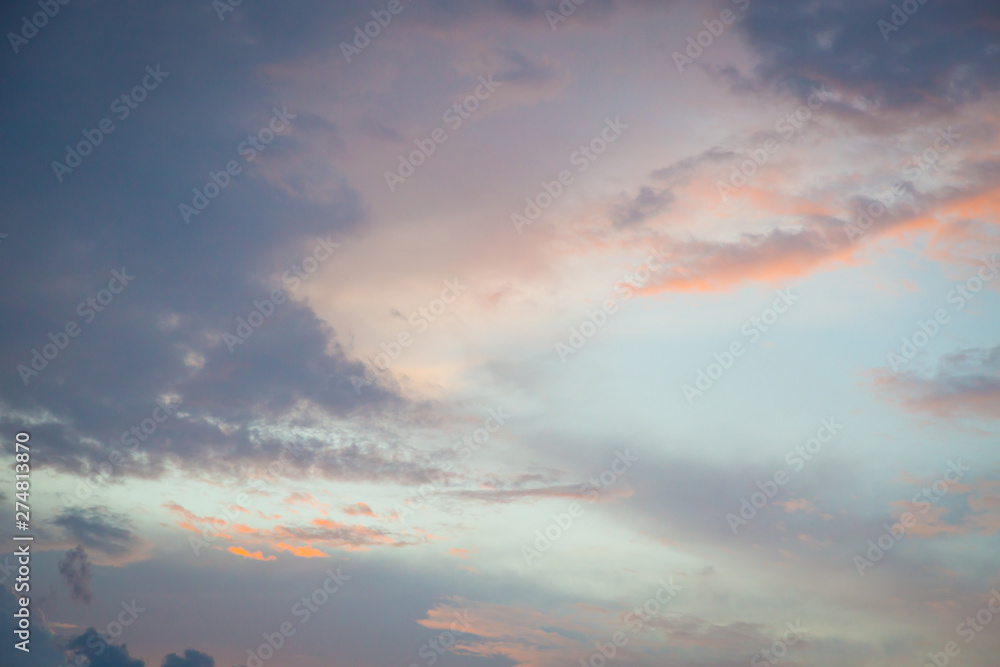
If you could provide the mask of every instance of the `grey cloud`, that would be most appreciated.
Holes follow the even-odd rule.
[[[775,0],[754,1],[740,26],[762,60],[756,73],[760,82],[785,88],[806,98],[811,88],[824,82],[869,96],[886,109],[913,109],[923,104],[944,111],[980,97],[1000,84],[1000,62],[995,25],[1000,16],[1000,5],[969,0],[918,3],[919,8],[898,31],[889,32],[886,40],[877,22],[891,19],[894,4],[877,0],[851,0],[835,3],[813,3],[793,5]]]
[[[81,544],[65,554],[66,558],[58,563],[58,569],[65,583],[70,587],[72,600],[86,604],[90,604],[94,598],[90,587],[91,578],[90,565],[85,549]]]
[[[639,193],[626,204],[617,205],[613,211],[612,218],[614,226],[618,228],[623,228],[638,225],[659,213],[676,199],[670,189],[656,190],[646,186],[640,188]]]
[[[85,656],[88,660],[88,667],[144,667],[145,662],[132,657],[129,653],[127,646],[107,643],[92,626],[78,636],[70,639],[67,644],[67,649],[75,656]]]
[[[932,371],[924,372],[914,369],[900,369],[897,373],[884,369],[876,374],[875,393],[887,395],[890,400],[898,402],[906,409],[917,413],[932,414],[944,417],[973,417],[993,419],[1000,415],[1000,346],[990,348],[971,348],[943,356]]]
[[[166,656],[162,663],[162,667],[214,667],[214,660],[211,656],[190,648],[184,651],[183,657],[173,653]]]
[[[126,517],[110,512],[105,508],[94,507],[90,508],[73,508],[62,511],[52,522],[63,531],[70,540],[81,543],[77,548],[95,550],[113,557],[126,555],[140,547],[141,541],[128,527],[129,523]]]
[[[48,442],[37,463],[71,473],[91,473],[124,446],[123,435],[149,417],[163,395],[174,395],[183,409],[140,443],[149,463],[127,454],[114,467],[113,476],[157,476],[169,461],[213,467],[270,453],[247,428],[256,418],[287,415],[305,400],[330,417],[356,414],[374,406],[390,412],[406,403],[385,388],[371,387],[358,396],[349,376],[365,370],[337,344],[337,335],[300,302],[284,302],[255,334],[232,354],[220,338],[274,289],[286,286],[269,279],[303,256],[317,237],[339,236],[365,223],[358,194],[346,185],[333,189],[323,203],[303,195],[312,179],[335,176],[332,166],[307,157],[308,144],[338,141],[336,125],[304,114],[288,135],[278,138],[187,226],[176,208],[237,155],[237,145],[265,122],[271,109],[289,103],[273,93],[250,71],[277,58],[282,30],[295,31],[292,9],[239,7],[245,23],[218,22],[213,12],[139,2],[109,15],[86,13],[48,25],[49,47],[32,53],[30,72],[24,60],[5,60],[0,67],[13,95],[4,98],[5,118],[16,130],[0,140],[3,150],[34,156],[24,168],[0,167],[7,231],[0,281],[21,286],[0,295],[5,321],[0,367],[0,401],[3,432],[25,429]],[[60,185],[54,177],[49,162],[63,159],[66,146],[105,116],[113,117],[116,128]],[[109,112],[108,104],[132,85],[147,63],[160,63],[170,76],[125,120]],[[26,388],[16,369],[73,320],[83,329]],[[111,270],[125,268],[137,278],[88,324],[76,306],[107,284]],[[227,38],[268,13],[274,42],[250,49]],[[302,15],[321,31],[344,19],[342,10],[315,8]],[[256,166],[268,162],[282,165],[281,175],[265,181]],[[19,96],[33,99],[42,114],[12,103]],[[184,47],[174,38],[185,34]]]
[[[709,165],[731,161],[737,155],[734,151],[715,146],[701,153],[684,158],[666,167],[654,171],[650,176],[654,179],[674,185],[685,182],[703,165]]]

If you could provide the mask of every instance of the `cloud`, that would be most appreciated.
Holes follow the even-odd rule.
[[[657,190],[646,186],[642,186],[637,195],[625,204],[620,204],[615,207],[612,216],[613,223],[616,228],[622,228],[639,225],[660,212],[667,206],[675,200],[675,196],[669,189]]]
[[[917,370],[901,370],[896,373],[884,368],[874,372],[874,390],[879,394],[897,403],[910,412],[931,415],[944,418],[974,418],[993,419],[1000,416],[1000,346],[990,348],[973,348],[942,356],[934,370],[928,373]]]
[[[144,667],[145,662],[130,655],[127,646],[111,644],[104,641],[96,630],[91,627],[78,636],[69,640],[67,644],[67,650],[75,657],[84,656],[89,660],[88,667]]]
[[[349,516],[359,516],[357,515],[373,517],[376,516],[370,506],[365,503],[359,502],[352,505],[345,506],[340,509]]]
[[[299,546],[293,546],[280,542],[274,545],[275,549],[289,552],[296,556],[303,558],[328,558],[329,555],[313,547],[307,545]]]
[[[919,3],[919,10],[885,38],[878,21],[889,21],[895,7],[891,3],[851,0],[835,3],[813,3],[792,7],[779,0],[761,0],[754,3],[739,26],[761,60],[754,73],[759,83],[778,86],[807,97],[811,87],[825,83],[844,87],[873,98],[882,109],[938,113],[977,99],[995,89],[1000,81],[1000,60],[996,47],[996,26],[1000,16],[1000,5],[969,0]]]
[[[518,104],[531,105],[539,101],[556,99],[563,93],[571,79],[564,64],[556,59],[514,48],[497,48],[481,51],[477,44],[471,52],[464,55],[456,66],[458,71],[474,80],[481,75],[491,77],[498,85],[497,91],[483,107],[493,112]]]
[[[503,658],[525,667],[554,667],[587,659],[595,651],[594,640],[608,641],[618,631],[628,637],[624,645],[617,647],[616,658],[627,664],[648,667],[664,664],[665,658],[675,665],[737,664],[738,659],[773,642],[765,625],[752,622],[716,623],[670,608],[678,602],[668,601],[666,609],[653,598],[658,585],[650,590],[648,598],[657,604],[658,613],[639,616],[624,602],[621,609],[579,604],[567,609],[538,610],[534,608],[450,598],[427,611],[426,618],[417,622],[431,630],[450,630],[458,635],[452,653],[483,658]]]
[[[175,653],[171,653],[165,657],[162,663],[162,667],[214,667],[214,658],[191,648],[185,649],[183,657],[179,656]]]
[[[263,558],[262,551],[251,552],[247,549],[263,544],[274,550],[287,552],[294,556],[306,558],[329,556],[318,548],[319,545],[351,551],[366,550],[374,546],[387,546],[400,547],[423,543],[429,540],[427,536],[413,535],[405,531],[388,531],[356,524],[345,524],[321,518],[314,519],[306,526],[276,525],[270,528],[252,527],[241,524],[231,525],[227,520],[216,517],[199,516],[176,503],[168,503],[163,506],[179,516],[178,526],[186,530],[197,533],[207,540],[222,539],[233,545],[227,549],[234,554],[259,560],[274,560],[274,556]]]
[[[603,502],[629,497],[632,493],[626,482],[621,482],[612,487],[606,488],[585,483],[532,487],[477,489],[450,491],[446,495],[480,502],[502,504],[560,498],[590,502]]]
[[[734,195],[768,228],[721,238],[699,238],[694,234],[657,240],[667,258],[667,267],[657,273],[658,280],[643,289],[644,293],[724,291],[748,281],[775,284],[841,265],[859,264],[857,254],[864,245],[853,240],[848,229],[856,221],[855,212],[859,206],[875,203],[868,197],[845,196],[842,211],[804,196],[792,196],[783,189],[773,191],[745,186]],[[964,252],[971,243],[985,243],[980,251],[997,243],[995,235],[976,219],[988,220],[996,208],[999,191],[979,177],[957,187],[941,187],[931,192],[911,192],[911,200],[899,203],[872,224],[864,236],[866,243],[881,239],[905,240],[916,231],[931,233],[930,252],[937,259],[954,263],[968,263]]]
[[[746,280],[775,283],[812,272],[821,264],[836,257],[847,245],[847,238],[836,221],[814,217],[797,229],[775,229],[768,232],[743,234],[736,241],[719,241],[701,240],[675,241],[667,247],[668,267],[659,273],[660,281],[643,289],[647,294],[665,291],[711,291],[728,289]]]
[[[250,552],[241,547],[229,547],[228,551],[239,556],[253,560],[266,561],[272,561],[276,560],[276,556],[264,556],[261,551]]]
[[[927,502],[905,501],[895,501],[890,504],[894,509],[894,516],[897,520],[905,513],[909,513],[913,520],[912,525],[906,529],[906,534],[915,538],[929,538],[980,534],[986,536],[994,535],[1000,532],[1000,480],[985,477],[981,477],[964,484],[948,485],[948,497],[954,501],[948,506],[928,506]],[[930,484],[930,480],[925,480],[924,484]]]
[[[328,161],[297,161],[310,155],[319,133],[336,134],[305,113],[249,164],[236,151],[241,139],[267,125],[272,109],[283,102],[251,69],[289,56],[329,49],[329,32],[350,35],[352,13],[342,8],[311,8],[301,2],[280,11],[243,7],[221,33],[214,13],[138,5],[102,23],[83,16],[79,35],[129,35],[126,40],[108,40],[77,63],[84,68],[103,61],[116,64],[92,85],[68,77],[56,48],[32,61],[31,76],[11,83],[25,91],[34,77],[57,77],[58,83],[36,100],[50,109],[67,109],[61,101],[85,88],[94,99],[113,100],[141,78],[143,54],[157,54],[169,75],[142,107],[151,111],[142,132],[119,131],[100,145],[100,152],[59,184],[47,167],[28,175],[6,166],[0,169],[4,193],[19,200],[5,207],[4,261],[0,265],[0,281],[28,278],[17,292],[0,295],[0,308],[15,326],[4,327],[0,363],[13,371],[0,378],[0,410],[5,428],[30,430],[49,444],[38,456],[37,464],[71,474],[91,474],[111,460],[115,476],[157,477],[173,465],[218,471],[241,461],[265,460],[280,450],[280,439],[257,439],[252,425],[261,418],[314,425],[379,406],[388,415],[407,402],[382,386],[356,393],[349,377],[364,374],[364,366],[346,353],[337,336],[281,278],[321,238],[340,237],[367,224],[361,199]],[[62,157],[67,140],[93,120],[83,108],[41,115],[18,112],[11,118],[39,154]],[[187,226],[177,208],[231,159],[241,160],[244,170]],[[26,386],[16,371],[71,320],[82,332]],[[231,353],[222,337],[278,288],[288,297],[249,338]],[[148,436],[140,431],[139,455],[111,458],[166,396],[182,409]],[[107,287],[112,271],[124,268],[136,278],[90,321],[77,306]],[[166,30],[191,37],[189,48],[179,49],[164,35],[134,26],[146,24],[152,10]],[[224,87],[203,80],[203,62],[219,62]],[[315,199],[300,195],[317,177],[336,183]],[[231,61],[226,55],[234,40],[245,57]],[[86,223],[68,224],[75,212],[88,211]],[[196,91],[202,84],[214,90],[210,102]],[[116,123],[122,128],[135,122],[136,115]],[[7,139],[2,146],[11,151],[20,142]],[[78,46],[76,38],[64,41],[65,49]],[[14,239],[23,251],[10,250]],[[178,125],[190,130],[177,136]]]
[[[283,502],[289,506],[302,505],[311,506],[324,514],[329,507],[329,504],[318,501],[311,493],[295,492],[286,497]]]
[[[67,553],[65,559],[58,563],[59,572],[66,584],[70,587],[72,600],[86,604],[90,604],[94,598],[90,588],[90,582],[91,578],[90,565],[85,549],[81,544]]]
[[[79,635],[68,640],[66,646],[67,650],[73,656],[71,662],[85,656],[88,660],[87,667],[145,667],[145,661],[131,656],[125,644],[117,645],[109,642],[94,628],[90,627]],[[189,648],[184,650],[182,657],[173,652],[164,657],[161,667],[214,667],[215,661],[211,655]]]
[[[58,528],[57,539],[79,544],[87,548],[91,554],[97,552],[98,556],[93,561],[99,565],[120,565],[148,558],[151,545],[132,530],[130,522],[126,516],[109,511],[107,508],[94,506],[89,508],[71,508],[60,512],[52,522]]]
[[[653,171],[651,175],[653,179],[674,185],[685,183],[703,166],[709,166],[715,164],[732,162],[737,155],[734,151],[722,148],[718,146],[714,146],[703,152],[677,161],[669,166]]]

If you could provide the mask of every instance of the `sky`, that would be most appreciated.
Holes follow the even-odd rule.
[[[0,501],[7,526],[0,552],[0,660],[4,665],[98,667],[642,667],[994,665],[1000,650],[1000,428],[1000,186],[1000,4],[967,0],[710,0],[377,0],[366,2],[16,0],[2,5],[0,202],[0,449],[6,458]],[[16,613],[29,598],[30,652],[18,648]],[[18,579],[17,536],[30,535],[30,578]],[[16,527],[17,502],[30,506],[30,527]]]

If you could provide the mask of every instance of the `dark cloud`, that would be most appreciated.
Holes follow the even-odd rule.
[[[22,169],[0,166],[5,225],[0,281],[21,286],[0,295],[6,323],[0,355],[0,402],[4,432],[26,429],[48,445],[36,455],[39,464],[74,473],[93,473],[99,464],[112,465],[112,475],[157,476],[169,462],[202,467],[275,456],[278,444],[253,438],[249,425],[258,418],[282,419],[306,401],[318,411],[299,423],[403,405],[403,400],[381,386],[356,393],[349,377],[364,374],[364,366],[344,353],[332,331],[303,302],[286,301],[232,354],[221,338],[275,289],[288,287],[279,278],[323,237],[339,238],[365,222],[358,195],[348,185],[336,185],[319,202],[305,194],[317,178],[339,181],[332,165],[309,157],[314,145],[339,146],[339,126],[304,114],[228,185],[190,225],[185,225],[177,207],[237,155],[237,145],[266,124],[274,107],[296,113],[295,102],[273,92],[250,71],[281,56],[277,43],[293,49],[312,33],[351,32],[343,9],[265,9],[243,6],[220,23],[209,5],[168,8],[141,1],[112,16],[83,10],[70,21],[51,22],[45,47],[33,49],[30,69],[23,60],[5,60],[0,69],[12,93],[2,103],[6,120],[15,131],[0,139],[2,150],[32,156]],[[60,184],[50,165],[107,115],[116,129]],[[109,111],[111,102],[143,78],[146,66],[159,64],[169,75],[126,120]],[[26,387],[17,370],[73,320],[82,330]],[[107,286],[113,270],[123,269],[136,278],[87,324],[77,305]],[[167,396],[180,410],[149,433],[135,432]],[[250,49],[235,37],[264,24],[272,48]],[[132,455],[125,444],[137,437],[144,456]],[[30,109],[12,103],[15,96],[33,100]],[[188,45],[179,49],[175,36],[184,35]],[[281,172],[265,177],[266,163]]]
[[[67,649],[75,660],[84,655],[88,660],[87,667],[145,667],[145,661],[131,656],[126,645],[118,645],[110,643],[94,628],[89,628],[81,634],[68,640]],[[162,667],[214,667],[215,661],[212,656],[190,648],[184,650],[183,657],[171,652],[162,660]]]
[[[896,31],[888,31],[886,40],[878,21],[890,21],[895,7],[905,4],[875,0],[856,0],[791,4],[777,0],[762,0],[752,3],[740,25],[762,60],[755,73],[761,83],[781,87],[807,97],[812,87],[825,83],[871,98],[884,109],[912,109],[922,106],[942,111],[981,97],[1000,83],[1000,51],[997,47],[997,23],[1000,18],[1000,4],[966,0],[944,2],[906,3],[919,9]]]
[[[94,628],[89,628],[84,632],[76,637],[70,639],[67,644],[67,649],[75,659],[79,656],[84,656],[89,660],[88,667],[144,667],[145,661],[131,657],[126,645],[118,645],[107,643]]]
[[[214,659],[210,656],[193,649],[185,649],[183,657],[173,653],[166,656],[163,661],[162,667],[214,667]]]
[[[69,539],[93,551],[98,551],[112,557],[124,556],[133,552],[141,546],[141,540],[129,529],[130,523],[124,515],[117,514],[100,507],[72,508],[60,513],[52,522],[61,529]]]
[[[65,554],[65,559],[58,563],[59,572],[66,584],[70,587],[71,597],[74,601],[89,604],[93,601],[93,595],[90,589],[91,574],[89,561],[83,545],[79,545]]]

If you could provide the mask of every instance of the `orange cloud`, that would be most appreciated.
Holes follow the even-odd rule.
[[[762,210],[770,216],[794,216],[798,218],[794,227],[775,227],[766,232],[746,233],[734,240],[684,239],[665,239],[667,267],[658,273],[658,280],[638,291],[649,296],[665,292],[709,292],[730,290],[749,280],[773,284],[812,274],[833,263],[851,265],[859,262],[855,255],[865,244],[848,237],[847,226],[856,222],[855,204],[847,204],[839,220],[829,206],[802,198],[759,188],[743,188],[735,196],[749,204],[747,208],[759,215]],[[962,254],[967,247],[975,245],[980,251],[998,243],[984,230],[991,224],[976,221],[994,221],[1000,211],[1000,189],[989,183],[941,195],[922,194],[923,209],[900,207],[876,220],[864,234],[866,242],[882,237],[905,243],[915,232],[928,230],[933,232],[927,255],[942,261],[966,261]]]
[[[292,553],[293,555],[304,558],[329,557],[329,555],[311,546],[301,546],[297,547],[281,542],[274,545],[274,548]]]
[[[345,506],[341,509],[344,513],[352,516],[361,515],[375,518],[375,514],[369,505],[365,503],[359,502],[352,505]]]
[[[897,519],[905,512],[909,512],[916,520],[916,524],[906,530],[906,535],[928,538],[944,535],[953,535],[958,536],[972,534],[992,535],[1000,532],[1000,480],[981,479],[967,484],[949,486],[949,494],[963,494],[967,496],[967,502],[970,512],[959,522],[949,523],[946,518],[950,513],[945,507],[937,506],[929,508],[921,507],[921,503],[902,501],[890,503],[899,510],[895,514]]]
[[[782,502],[775,502],[775,505],[782,506],[787,513],[798,511],[803,511],[807,513],[816,513],[816,508],[810,501],[803,499],[792,499]]]
[[[310,493],[294,492],[284,499],[285,503],[290,506],[299,505],[308,505],[314,507],[324,513],[330,507],[329,504],[320,502]]]
[[[261,551],[252,552],[252,553],[241,547],[229,547],[228,549],[231,553],[250,559],[262,561],[271,561],[276,560],[276,556],[263,556]]]
[[[374,546],[402,547],[426,543],[434,537],[418,531],[404,531],[391,534],[383,530],[360,525],[341,523],[317,517],[311,522],[311,526],[293,526],[279,525],[272,528],[258,528],[242,524],[227,525],[232,535],[215,528],[210,529],[213,537],[228,540],[230,552],[244,557],[272,561],[274,557],[264,558],[261,553],[248,551],[246,547],[255,548],[259,545],[265,545],[273,549],[290,553],[300,558],[322,558],[330,556],[318,546],[355,551],[366,550]],[[164,506],[180,517],[178,524],[181,528],[200,534],[221,521],[214,517],[200,517],[176,503],[168,503]],[[301,494],[292,501],[311,504],[314,499],[307,494]],[[354,506],[362,513],[371,509],[361,502]]]

